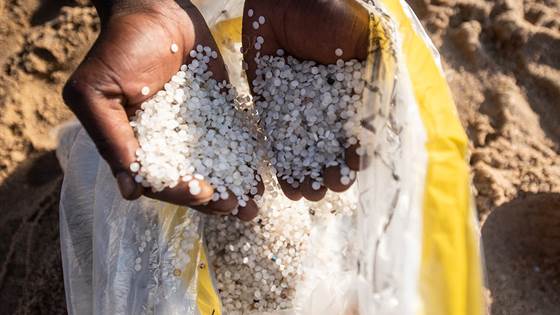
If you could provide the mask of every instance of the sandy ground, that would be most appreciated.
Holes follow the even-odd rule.
[[[482,229],[493,314],[521,315],[530,314],[558,314],[560,308],[560,0],[410,0],[412,5],[442,54],[445,70],[456,100],[461,120],[471,140],[471,164],[479,216],[484,225]],[[0,0],[0,214],[0,314],[64,314],[65,310],[58,238],[58,196],[62,175],[53,153],[55,145],[51,135],[53,127],[72,117],[59,96],[64,81],[87,50],[99,29],[94,9],[87,6],[87,0]]]

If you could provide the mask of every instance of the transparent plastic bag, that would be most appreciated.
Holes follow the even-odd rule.
[[[432,50],[430,61],[439,66],[439,57],[417,23],[409,28],[392,15],[398,7],[409,15],[409,23],[414,23],[413,14],[406,5],[397,1],[362,2],[370,13],[370,51],[367,64],[368,88],[364,90],[363,129],[373,141],[366,146],[370,162],[350,190],[342,194],[330,193],[323,202],[290,201],[282,195],[268,168],[260,171],[267,184],[260,216],[273,218],[274,211],[294,211],[310,228],[304,239],[306,249],[298,267],[303,277],[297,282],[289,304],[278,309],[244,310],[243,314],[309,314],[313,315],[344,314],[443,314],[472,315],[480,313],[450,308],[427,295],[422,275],[426,265],[426,222],[438,219],[426,216],[426,192],[436,185],[428,179],[430,148],[426,146],[430,133],[422,119],[422,105],[412,85],[411,65],[406,63],[403,41],[409,40],[410,32],[418,32],[425,46]],[[221,300],[217,280],[220,270],[214,263],[216,253],[208,252],[207,246],[214,236],[209,224],[216,219],[186,208],[144,198],[131,202],[122,199],[110,170],[97,152],[90,138],[79,124],[71,124],[61,128],[58,155],[65,173],[60,206],[61,240],[67,305],[70,314],[235,314],[240,312],[227,312],[230,301]],[[231,80],[241,93],[248,91],[242,76],[240,47],[240,23],[243,1],[200,1],[195,1],[211,28],[228,68]],[[437,274],[444,259],[428,265]],[[472,231],[467,229],[465,238],[474,239]],[[457,182],[468,191],[468,182]],[[315,209],[332,209],[315,214]],[[474,271],[467,276],[481,277]],[[438,291],[438,296],[446,296],[446,292]],[[464,295],[463,300],[477,301]],[[474,262],[479,263],[478,251]]]

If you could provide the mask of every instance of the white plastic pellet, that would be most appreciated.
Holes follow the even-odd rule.
[[[135,180],[156,193],[168,187],[175,187],[182,181],[186,182],[190,193],[194,195],[199,194],[202,189],[199,181],[205,180],[215,189],[234,192],[236,199],[246,201],[250,192],[258,183],[255,178],[256,169],[263,153],[257,150],[257,139],[247,124],[249,117],[236,107],[248,106],[250,100],[239,98],[233,86],[225,81],[219,82],[212,78],[212,72],[208,69],[211,58],[218,58],[218,52],[212,50],[210,46],[196,45],[195,50],[188,52],[193,60],[187,65],[182,65],[177,73],[154,96],[141,104],[141,108],[131,120],[131,125],[141,146],[136,153],[137,161],[130,166],[133,171],[138,168]],[[211,197],[215,199],[221,197],[221,192]]]
[[[189,191],[191,195],[195,196],[201,193],[202,190],[200,186],[196,185],[194,186],[189,186]]]
[[[140,168],[140,164],[136,162],[134,162],[130,164],[130,170],[133,172],[138,172]]]
[[[356,154],[360,156],[364,155],[365,153],[365,148],[363,147],[360,147],[356,148]]]
[[[335,76],[337,81],[343,81],[344,79],[344,74],[342,73],[337,73]]]
[[[337,57],[341,57],[343,54],[343,50],[341,48],[337,48],[336,50],[335,48],[335,54]]]
[[[321,183],[317,182],[313,182],[312,185],[312,189],[315,190],[319,190],[321,187]]]
[[[264,24],[266,20],[264,16],[259,16],[258,21],[258,23],[262,25]]]
[[[170,47],[171,52],[173,53],[177,53],[179,50],[179,48],[177,44],[176,43],[172,43]]]
[[[144,96],[147,96],[150,92],[150,88],[148,86],[144,86],[141,90],[141,94]]]
[[[227,200],[229,197],[229,193],[226,191],[220,193],[220,198],[223,200]]]
[[[256,30],[258,30],[260,26],[260,24],[256,21],[252,23],[253,28]]]
[[[247,14],[250,18],[251,17],[254,15],[254,10],[252,9],[248,9]]]

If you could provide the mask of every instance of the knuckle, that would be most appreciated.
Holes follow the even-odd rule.
[[[65,103],[71,110],[75,111],[80,105],[84,103],[87,97],[88,93],[88,85],[86,84],[75,74],[67,81],[63,88],[62,93],[62,97]]]

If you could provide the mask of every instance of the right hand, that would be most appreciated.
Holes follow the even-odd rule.
[[[162,0],[160,1],[139,1],[123,10],[115,12],[102,21],[101,33],[86,57],[70,78],[64,88],[63,97],[67,105],[76,115],[96,145],[101,155],[108,163],[116,179],[122,195],[125,199],[134,200],[142,195],[180,205],[189,206],[203,212],[226,214],[238,206],[236,197],[231,193],[229,199],[212,202],[213,188],[207,182],[201,182],[202,193],[195,195],[190,194],[186,183],[181,183],[175,188],[156,193],[144,188],[135,182],[129,169],[130,164],[136,160],[135,152],[139,146],[129,122],[129,117],[134,114],[141,104],[162,88],[178,70],[181,65],[190,62],[189,52],[197,45],[209,46],[214,50],[220,52],[200,12],[187,1]],[[219,81],[229,79],[221,56],[216,60],[211,61],[209,69],[213,72],[215,79]],[[245,208],[240,208],[238,216],[242,219],[252,219],[258,212],[256,204],[251,199]],[[173,42],[179,46],[178,53],[172,53],[170,48]],[[148,95],[142,95],[141,91],[147,85],[151,91]]]

